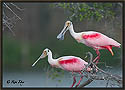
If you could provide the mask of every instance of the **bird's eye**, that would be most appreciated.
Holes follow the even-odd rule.
[[[68,21],[67,26],[70,26],[70,23]]]
[[[49,50],[48,51],[49,53]]]

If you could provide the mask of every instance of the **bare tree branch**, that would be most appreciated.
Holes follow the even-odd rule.
[[[89,54],[90,58],[89,63],[86,67],[86,68],[81,71],[86,74],[84,75],[87,79],[88,77],[88,80],[82,83],[78,88],[81,88],[91,83],[92,81],[97,80],[107,80],[106,87],[108,87],[109,83],[109,82],[113,81],[111,82],[116,82],[114,83],[110,83],[110,86],[115,85],[120,86],[118,87],[122,87],[122,77],[121,77],[118,75],[113,75],[110,73],[103,70],[98,67],[97,66],[95,63],[93,63],[92,59],[93,61],[93,57],[92,53],[88,52],[87,54]],[[93,68],[92,69],[89,73],[87,70],[88,66],[89,67]]]
[[[3,3],[3,13],[2,11],[3,17],[3,22],[2,20],[3,24],[3,30],[5,30],[5,28],[9,28],[7,29],[10,30],[15,37],[15,34],[13,30],[12,30],[15,25],[17,20],[23,20],[16,14],[18,13],[13,11],[16,10],[17,10],[21,12],[25,9],[22,9],[18,7],[18,6],[13,3]],[[13,6],[13,7],[12,8],[12,6]],[[10,15],[11,15],[11,16],[10,17]]]

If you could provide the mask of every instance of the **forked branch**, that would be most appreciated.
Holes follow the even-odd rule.
[[[101,69],[94,63],[93,62],[93,57],[92,53],[88,52],[87,54],[90,56],[89,63],[86,67],[86,68],[81,71],[86,74],[84,75],[87,79],[88,77],[88,80],[82,83],[78,88],[81,88],[86,86],[92,82],[92,81],[97,80],[106,80],[107,81],[106,86],[107,88],[109,84],[111,86],[115,86],[115,85],[119,87],[122,87],[122,77],[121,77],[118,75],[114,75]],[[89,73],[87,70],[88,66],[89,67],[93,68],[92,69]]]

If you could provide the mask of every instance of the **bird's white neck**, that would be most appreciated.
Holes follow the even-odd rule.
[[[51,60],[53,60],[52,56],[52,52],[50,50],[48,53],[48,61]]]
[[[72,24],[69,28],[70,34],[75,38],[76,33],[73,28],[73,26]]]
[[[57,61],[56,60],[52,58],[52,52],[50,50],[48,53],[48,61],[51,65],[55,65]]]

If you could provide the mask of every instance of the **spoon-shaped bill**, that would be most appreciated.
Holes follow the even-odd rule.
[[[36,63],[42,58],[46,57],[45,53],[43,52],[41,56],[32,64],[32,67],[35,66]]]
[[[36,65],[35,64],[42,58],[40,56],[32,65],[32,67]]]
[[[61,32],[57,37],[57,39],[62,40],[64,40],[64,36],[67,30],[68,30],[68,26],[65,26]]]
[[[61,32],[57,37],[57,39],[62,40],[64,40],[64,36]]]

